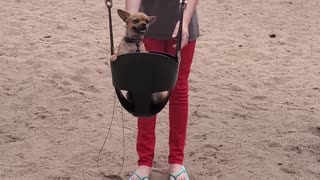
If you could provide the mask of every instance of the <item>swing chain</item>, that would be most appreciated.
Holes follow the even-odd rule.
[[[112,8],[113,4],[112,0],[105,0],[105,3],[108,8]]]
[[[108,10],[109,24],[110,41],[110,47],[111,45],[110,51],[112,56],[114,53],[114,47],[113,32],[112,23],[112,19],[111,15],[112,17],[111,9],[113,5],[112,0],[105,0],[105,4]]]
[[[181,56],[180,52],[181,48],[182,32],[182,28],[184,12],[185,9],[187,4],[187,0],[180,0],[179,3],[179,15],[180,20],[179,29],[177,37],[177,44],[175,56],[179,63],[180,59],[181,61],[180,56]]]
[[[187,4],[187,0],[180,0],[179,3],[179,10],[180,12],[184,10]]]

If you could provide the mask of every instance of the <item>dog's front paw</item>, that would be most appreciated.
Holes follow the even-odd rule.
[[[117,58],[117,55],[111,55],[110,60],[110,61],[114,62]]]
[[[163,102],[167,97],[168,99],[169,93],[168,91],[164,91],[162,92],[156,92],[152,94],[152,102],[156,104],[159,103]]]

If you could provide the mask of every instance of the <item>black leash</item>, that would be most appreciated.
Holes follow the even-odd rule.
[[[97,160],[97,166],[101,174],[104,178],[109,178],[123,180],[123,179],[120,175],[122,171],[124,166],[125,152],[125,136],[124,127],[123,108],[122,111],[122,125],[123,143],[122,162],[121,167],[117,175],[113,174],[110,173],[106,174],[101,170],[99,163],[101,154],[108,139],[109,135],[110,134],[114,118],[115,111],[116,107],[116,96],[114,96],[114,100],[113,111],[110,124],[107,130],[106,136],[104,140],[103,144],[99,152]],[[111,51],[111,55],[115,54],[114,53],[114,45],[113,36],[112,23],[111,16],[112,0],[105,0],[105,5],[107,6],[109,15],[109,19],[110,37]]]
[[[122,165],[120,170],[119,171],[117,175],[113,174],[105,174],[102,170],[99,163],[100,161],[100,157],[106,143],[108,139],[109,135],[111,131],[112,126],[114,118],[115,111],[116,107],[116,97],[114,96],[113,112],[112,115],[111,121],[109,126],[107,130],[106,136],[104,140],[104,142],[99,152],[97,162],[97,166],[100,172],[100,173],[103,177],[115,179],[123,180],[120,175],[123,169],[124,165],[125,149],[125,145],[124,128],[123,129],[123,147],[124,145],[123,154]],[[122,110],[122,118],[123,120],[123,108]],[[123,127],[124,127],[124,123],[122,120],[122,123]]]

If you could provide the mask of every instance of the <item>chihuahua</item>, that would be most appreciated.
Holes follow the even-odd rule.
[[[123,10],[120,9],[116,11],[120,17],[126,24],[126,30],[125,35],[122,39],[115,54],[111,55],[111,62],[112,62],[116,61],[117,57],[118,56],[123,54],[139,52],[142,53],[146,53],[148,52],[145,47],[143,41],[144,36],[150,25],[156,21],[157,17],[155,16],[148,16],[144,13],[140,12],[134,14],[130,14],[127,12]],[[168,95],[169,91],[164,91],[162,92],[156,92],[152,94],[152,102],[155,103],[159,103],[163,101]],[[125,98],[130,101],[132,102],[133,100],[132,93],[128,92],[126,92],[126,94]]]
[[[149,26],[157,20],[156,16],[147,16],[146,14],[139,12],[134,14],[130,14],[127,12],[119,9],[117,12],[120,17],[126,24],[126,31],[125,36],[121,41],[118,47],[117,53],[111,56],[111,61],[115,61],[118,55],[120,55],[128,53],[132,53],[136,52],[147,53],[143,41],[142,42],[145,33],[148,29]]]

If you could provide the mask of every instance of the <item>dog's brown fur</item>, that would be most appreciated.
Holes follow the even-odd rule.
[[[144,44],[142,40],[144,36],[145,30],[146,32],[149,26],[150,25],[156,21],[156,16],[147,16],[146,14],[139,12],[134,14],[130,14],[125,11],[119,9],[117,12],[120,17],[126,24],[126,30],[125,37],[129,38],[133,38],[140,39],[139,45],[139,49],[141,53],[145,53],[147,52],[145,48]],[[123,54],[136,52],[137,48],[136,44],[134,43],[128,43],[123,39],[122,39],[118,47],[118,49],[115,55],[112,55],[111,60],[111,61],[115,61],[117,56]]]
[[[140,53],[147,53],[147,51],[144,45],[143,40],[144,35],[150,25],[156,21],[156,16],[147,16],[146,14],[139,12],[134,14],[130,14],[127,12],[119,9],[117,12],[120,17],[126,24],[126,29],[125,38],[122,39],[118,47],[118,49],[116,53],[112,55],[110,59],[112,62],[117,60],[117,56],[124,54],[137,52],[137,48],[138,49]],[[157,92],[152,94],[152,99],[153,103],[157,103],[163,101],[168,95],[168,91],[163,91],[165,92]],[[129,43],[124,40],[126,38],[131,38],[138,39],[138,46],[134,43]],[[129,100],[133,100],[132,99],[130,92],[127,92],[126,98]]]

